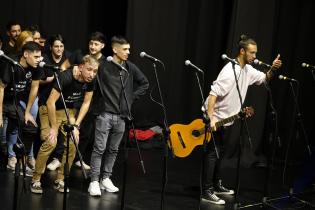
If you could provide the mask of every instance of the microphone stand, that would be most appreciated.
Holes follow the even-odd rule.
[[[127,96],[125,90],[125,84],[124,84],[122,71],[125,69],[121,68],[119,72],[120,80],[122,88],[123,96],[126,103],[128,114],[127,120],[128,126],[128,128],[131,124],[131,126],[135,140],[139,158],[140,159],[140,163],[144,174],[146,173],[145,169],[144,164],[140,150],[136,133],[132,115],[131,113],[131,109],[127,99]],[[124,151],[125,151],[124,158],[124,167],[123,180],[122,192],[121,201],[121,210],[124,210],[125,206],[125,200],[126,184],[127,178],[128,158],[128,154],[129,150],[127,146],[127,139],[130,137],[126,137],[128,138],[125,138]],[[129,76],[129,72],[127,70],[127,77]],[[129,136],[129,131],[127,135]]]
[[[81,166],[82,172],[85,179],[87,179],[87,177],[86,172],[83,166],[82,156],[79,150],[73,133],[74,127],[70,122],[70,118],[68,110],[66,106],[66,105],[62,91],[62,87],[61,87],[57,71],[59,69],[54,69],[54,75],[56,79],[57,84],[60,91],[60,94],[61,98],[64,108],[67,120],[67,123],[63,125],[64,131],[68,132],[67,133],[67,137],[66,142],[67,140],[66,157],[66,161],[64,167],[64,186],[63,205],[63,210],[67,210],[67,194],[69,178],[69,165],[68,161],[69,155],[69,144],[70,138],[71,138],[75,146],[79,159]]]
[[[207,107],[205,105],[205,101],[201,84],[197,71],[195,71],[195,75],[197,80],[198,88],[199,86],[199,91],[201,96],[201,100],[204,112],[203,115],[203,121],[205,125],[204,127],[204,131],[203,150],[203,155],[201,163],[200,178],[200,199],[202,195],[202,179],[204,171],[205,163],[206,149],[208,137],[208,135],[209,133],[211,138],[212,136],[212,140],[216,154],[218,160],[220,158],[216,144],[216,142],[210,126],[210,119],[206,111],[207,109]],[[205,72],[201,71],[203,77],[204,79],[204,73]],[[199,210],[201,206],[200,207],[201,202],[200,204],[199,202]]]
[[[19,184],[20,168],[20,164],[22,164],[23,180],[23,192],[26,192],[26,169],[25,156],[26,152],[25,150],[25,146],[22,140],[22,130],[21,125],[19,120],[18,109],[18,103],[16,88],[15,83],[16,85],[15,76],[15,70],[13,66],[14,65],[19,66],[17,67],[23,68],[17,63],[11,63],[10,61],[11,67],[12,78],[13,86],[14,97],[13,106],[14,106],[17,118],[16,120],[18,128],[17,141],[17,142],[13,147],[14,152],[16,153],[17,163],[15,167],[14,184],[13,206],[13,210],[17,210],[18,208],[18,194]]]
[[[313,68],[311,71],[314,82],[315,82],[315,74]]]
[[[299,84],[300,83],[296,82],[297,86],[297,92],[296,94],[292,83],[290,80],[290,88],[293,96],[294,104],[293,118],[289,135],[289,139],[286,153],[285,160],[285,165],[283,173],[283,182],[284,180],[284,175],[286,170],[287,160],[288,162],[289,149],[292,141],[293,135],[293,131],[298,128],[296,127],[296,123],[298,123],[298,125],[300,128],[304,136],[305,144],[306,142],[306,148],[310,157],[311,157],[312,153],[310,147],[307,134],[306,133],[306,132],[303,121],[298,102],[298,97],[299,91],[298,93],[299,88]],[[293,193],[293,190],[294,189],[290,188],[290,192],[292,190]],[[297,129],[296,132],[298,132]]]
[[[235,210],[241,208],[239,207],[240,203],[238,202],[238,198],[240,183],[240,168],[241,150],[241,141],[243,137],[243,133],[244,125],[245,124],[247,136],[248,136],[249,144],[252,145],[251,140],[249,133],[248,125],[247,124],[246,117],[243,119],[241,119],[241,125],[240,130],[239,143],[238,148],[239,148],[237,160],[237,164],[236,183],[236,190],[234,196],[234,208]],[[235,69],[235,66],[236,62],[231,62],[237,89],[238,94],[241,106],[241,110],[243,107],[243,102],[239,87],[238,80]]]
[[[271,109],[271,121],[273,126],[273,130],[270,133],[270,142],[272,145],[271,153],[269,150],[269,152],[267,159],[267,166],[265,172],[264,194],[261,202],[256,203],[242,206],[241,208],[246,208],[258,206],[263,207],[261,206],[269,207],[277,209],[278,208],[268,203],[268,201],[276,200],[274,199],[268,199],[268,195],[271,193],[269,191],[270,181],[269,181],[272,174],[273,164],[274,166],[274,160],[276,149],[276,143],[278,143],[278,146],[281,147],[281,140],[279,136],[278,125],[278,115],[276,109],[275,109],[271,90],[269,85],[266,81],[264,84],[269,96],[269,105]],[[269,157],[271,157],[271,159],[268,158]]]
[[[312,154],[308,143],[308,139],[305,131],[303,122],[301,118],[301,115],[297,99],[298,97],[298,93],[299,92],[295,93],[292,81],[289,81],[294,100],[294,118],[292,121],[291,127],[290,131],[288,144],[286,152],[285,163],[283,174],[283,185],[284,183],[284,177],[286,169],[288,158],[289,149],[292,141],[293,131],[296,126],[296,119],[299,124],[301,128],[305,138],[305,140],[307,144],[307,149],[310,156]],[[264,196],[262,204],[268,207],[270,207],[277,210],[282,210],[276,206],[269,203],[267,202],[270,201],[274,201],[284,199],[288,199],[292,200],[294,199],[300,202],[309,206],[310,207],[315,207],[315,205],[311,203],[301,199],[295,196],[294,190],[292,186],[290,186],[289,193],[287,196],[284,196],[276,198],[270,199],[266,199],[268,198]],[[276,126],[275,131],[275,137],[277,137],[276,135],[278,131]],[[265,176],[271,176],[271,172],[270,172]],[[273,153],[272,158],[274,158],[274,150],[276,149],[273,149]],[[275,144],[276,140],[275,138],[274,140],[274,144]],[[267,185],[266,187],[265,185],[266,188],[268,189]],[[279,140],[278,138],[278,142],[280,142]],[[297,85],[299,85],[298,82]]]
[[[281,147],[281,142],[278,129],[278,115],[276,109],[275,109],[271,90],[269,84],[265,81],[265,86],[267,90],[269,97],[269,105],[271,109],[271,119],[273,127],[273,129],[270,134],[271,135],[270,142],[272,145],[271,153],[269,150],[270,155],[267,156],[272,158],[271,159],[267,158],[267,163],[265,180],[264,191],[264,196],[262,200],[264,205],[266,203],[268,195],[269,195],[269,187],[270,183],[269,182],[272,172],[274,161],[276,149],[276,144],[278,141],[278,146]]]
[[[166,108],[163,100],[162,93],[159,82],[159,80],[156,67],[156,62],[155,60],[152,64],[154,70],[156,82],[157,83],[158,91],[160,99],[160,103],[158,104],[162,107],[163,113],[163,126],[164,126],[163,130],[163,134],[162,136],[164,144],[164,148],[163,165],[162,186],[161,193],[161,197],[160,206],[161,210],[165,209],[164,208],[164,204],[165,192],[167,184],[168,178],[168,146],[170,131],[168,121],[167,119]],[[159,61],[163,67],[165,69],[164,63],[163,63],[160,61]],[[172,145],[170,145],[171,147],[172,150]]]

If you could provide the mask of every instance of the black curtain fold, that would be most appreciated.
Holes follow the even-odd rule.
[[[166,66],[166,72],[160,71],[163,91],[168,111],[169,123],[187,123],[200,116],[201,98],[193,70],[189,67],[184,66],[184,61],[188,59],[205,71],[205,77],[203,83],[204,95],[207,96],[212,82],[217,76],[224,63],[220,58],[221,54],[226,53],[232,57],[236,56],[238,39],[241,34],[246,34],[254,38],[258,44],[258,58],[270,64],[279,52],[284,64],[275,77],[282,74],[296,78],[301,82],[299,101],[301,105],[301,111],[309,113],[304,119],[310,142],[314,143],[314,112],[312,108],[315,104],[310,101],[315,82],[311,80],[311,73],[300,68],[300,63],[304,60],[314,64],[314,34],[311,30],[314,24],[314,16],[311,12],[314,8],[314,3],[310,1],[293,1],[289,2],[280,0],[254,1],[246,0],[224,1],[199,0],[194,2],[188,1],[152,1],[138,0],[129,2],[127,25],[127,36],[131,38],[135,45],[133,49],[135,52],[131,58],[144,69],[152,84],[154,84],[154,78],[150,66],[150,62],[140,60],[137,53],[144,50],[165,62]],[[248,94],[246,98],[246,104],[255,106],[256,114],[248,122],[253,145],[251,149],[247,140],[244,141],[243,150],[247,155],[248,164],[258,160],[265,151],[272,149],[267,138],[269,130],[266,128],[271,124],[267,92],[264,86],[254,86],[249,88]],[[276,148],[281,157],[287,146],[287,135],[290,125],[293,105],[287,81],[280,81],[276,78],[270,83],[276,107],[278,111],[280,135],[283,140],[282,148]],[[147,121],[161,119],[159,108],[149,100],[135,109],[139,121]],[[298,138],[300,150],[294,151],[303,155],[305,146],[302,142],[302,136]],[[141,109],[141,106],[146,106],[146,110]]]

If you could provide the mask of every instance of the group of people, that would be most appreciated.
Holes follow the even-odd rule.
[[[84,152],[92,134],[94,135],[90,166],[83,162],[83,166],[91,170],[88,191],[91,196],[100,196],[102,188],[109,192],[115,192],[120,191],[110,179],[120,143],[124,135],[128,113],[128,108],[136,99],[145,94],[149,86],[148,80],[138,67],[127,59],[130,53],[130,44],[124,37],[115,36],[110,40],[113,54],[113,62],[106,61],[102,51],[106,43],[105,36],[99,32],[91,33],[88,44],[88,52],[85,56],[80,50],[70,54],[65,50],[64,41],[61,35],[53,35],[48,40],[48,50],[43,52],[41,44],[36,42],[35,33],[23,31],[18,23],[9,23],[7,29],[10,42],[2,44],[2,50],[17,60],[19,65],[13,65],[1,59],[0,96],[0,125],[2,132],[2,143],[6,143],[8,148],[8,168],[14,169],[16,161],[12,147],[17,140],[19,133],[19,122],[14,109],[16,105],[22,108],[24,115],[24,125],[32,124],[40,128],[40,134],[41,144],[35,161],[33,150],[29,150],[28,166],[33,170],[31,188],[32,193],[42,193],[41,177],[45,170],[48,159],[53,155],[53,161],[47,166],[52,170],[58,168],[57,177],[55,183],[57,191],[64,192],[64,166],[66,158],[66,133],[63,124],[70,123],[74,127],[73,134],[74,139],[69,143],[69,167],[74,162],[76,155],[75,142],[79,144],[79,150]],[[204,159],[203,181],[202,188],[202,199],[215,204],[225,204],[224,200],[217,196],[223,194],[234,194],[234,191],[225,187],[220,176],[221,162],[224,152],[224,145],[233,124],[229,123],[223,127],[215,128],[215,123],[239,112],[242,108],[248,87],[253,84],[261,85],[271,79],[275,70],[281,67],[280,54],[275,58],[269,71],[265,73],[257,70],[251,65],[256,57],[257,49],[257,44],[252,38],[242,35],[238,43],[238,54],[235,59],[235,63],[230,62],[225,65],[212,85],[203,110],[210,120],[210,125],[214,128],[213,137],[216,141],[211,141],[207,144]],[[59,67],[54,69],[38,67],[40,61]],[[60,98],[62,92],[69,115],[69,122],[65,113],[65,107]],[[23,33],[31,35],[26,39],[20,40]],[[125,86],[123,91],[120,77],[122,74]],[[10,68],[14,68],[14,79],[12,80],[12,72]],[[60,87],[55,79],[58,74]],[[128,71],[121,71],[120,65]],[[123,97],[124,90],[127,97]]]
[[[39,194],[43,193],[41,182],[41,176],[45,171],[48,159],[52,156],[53,161],[50,165],[50,169],[57,169],[57,177],[54,183],[57,191],[64,192],[64,168],[67,154],[69,169],[76,157],[76,151],[75,142],[79,145],[80,150],[84,151],[91,140],[91,135],[95,137],[91,157],[91,166],[83,162],[83,167],[91,170],[91,182],[88,189],[89,194],[93,196],[101,196],[101,189],[111,192],[120,191],[110,179],[120,144],[125,131],[125,122],[129,113],[128,109],[134,101],[144,95],[149,86],[148,80],[138,67],[127,59],[130,53],[130,44],[127,39],[121,36],[112,36],[111,45],[113,53],[113,60],[108,62],[102,52],[106,44],[105,36],[100,32],[95,32],[90,35],[88,45],[88,51],[85,55],[80,49],[70,55],[65,49],[64,40],[60,34],[52,35],[48,40],[49,46],[42,46],[35,34],[27,29],[22,32],[20,23],[10,22],[7,27],[8,42],[3,42],[1,49],[10,59],[3,56],[0,59],[0,116],[1,144],[6,146],[8,158],[7,168],[13,170],[20,165],[12,146],[21,140],[26,146],[27,175],[32,176],[30,191]],[[42,141],[35,159],[33,150],[33,141],[37,137]],[[65,125],[72,127],[71,141],[67,145],[67,131]],[[126,71],[121,72],[121,65]],[[44,65],[38,66],[43,61]],[[30,140],[30,145],[25,144]],[[51,68],[52,64],[57,68]]]

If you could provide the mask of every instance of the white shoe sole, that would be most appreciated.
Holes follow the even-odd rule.
[[[213,204],[220,205],[224,205],[225,203],[225,201],[223,200],[221,200],[217,202],[208,200],[209,199],[202,198],[202,200]]]
[[[100,188],[101,190],[105,190],[107,192],[114,193],[119,191],[119,189],[115,189],[115,190],[104,187],[106,186],[101,185]]]
[[[91,189],[88,189],[89,195],[95,197],[100,197],[101,195],[101,193],[93,193],[89,190]]]
[[[232,195],[235,193],[233,192],[235,191],[231,190],[228,192],[217,192],[215,191],[213,192],[217,195]]]

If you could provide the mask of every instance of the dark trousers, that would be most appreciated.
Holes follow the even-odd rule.
[[[222,127],[217,130],[218,131],[213,132],[213,135],[211,139],[206,146],[206,150],[203,159],[203,187],[202,185],[203,190],[209,189],[213,189],[214,184],[218,183],[218,182],[221,178],[221,161],[224,155],[225,147],[227,139],[230,135],[232,126],[228,126],[226,127]],[[215,144],[219,155],[219,159],[217,156],[215,148]]]

